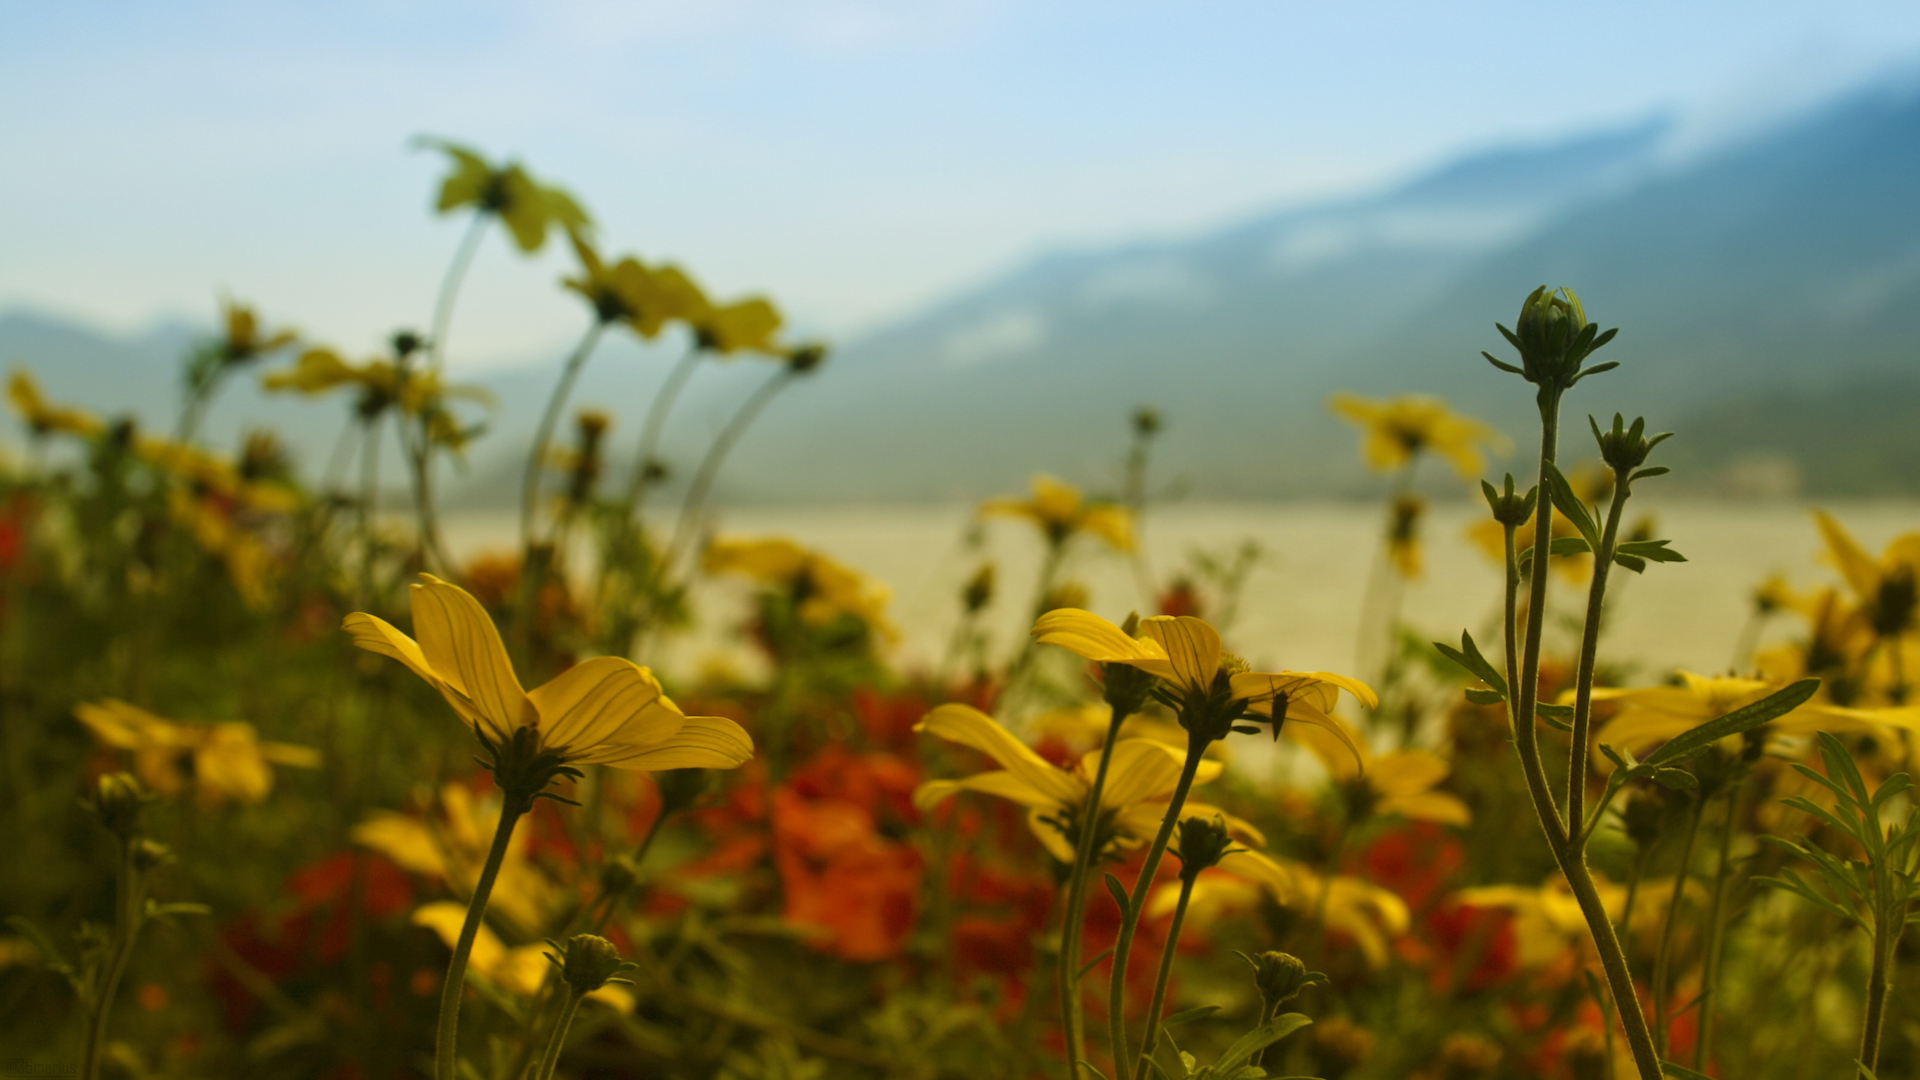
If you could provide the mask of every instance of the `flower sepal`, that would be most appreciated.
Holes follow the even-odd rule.
[[[577,802],[547,789],[561,775],[576,780],[584,778],[583,771],[567,764],[560,752],[542,747],[538,729],[532,726],[516,727],[508,738],[495,740],[476,724],[475,733],[487,754],[486,758],[476,757],[476,761],[493,773],[496,784],[506,797],[508,812],[524,813],[530,810],[534,801],[543,798],[578,806]]]

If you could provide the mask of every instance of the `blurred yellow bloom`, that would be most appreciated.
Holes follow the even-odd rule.
[[[1365,434],[1362,452],[1369,466],[1384,473],[1404,467],[1425,449],[1445,457],[1463,479],[1472,480],[1480,476],[1485,462],[1477,446],[1485,445],[1507,453],[1507,440],[1498,431],[1479,421],[1451,412],[1443,400],[1425,395],[1406,395],[1383,401],[1342,393],[1331,396],[1329,406],[1333,412],[1360,427]]]
[[[1275,859],[1255,851],[1237,851],[1223,858],[1218,869],[1204,872],[1195,883],[1186,921],[1201,928],[1251,909],[1263,892],[1283,908],[1308,916],[1325,892],[1325,928],[1352,939],[1370,966],[1377,968],[1388,963],[1392,939],[1408,931],[1411,919],[1406,903],[1393,892],[1351,876],[1337,875],[1328,880],[1308,866],[1291,860]],[[1149,902],[1149,915],[1170,913],[1177,900],[1177,886],[1161,884]]]
[[[1375,758],[1366,738],[1335,716],[1331,723],[1344,730],[1344,737],[1336,737],[1327,727],[1303,728],[1296,735],[1321,760],[1334,784],[1362,800],[1372,814],[1391,815],[1461,827],[1471,823],[1471,812],[1464,802],[1450,793],[1434,790],[1450,774],[1450,764],[1437,753],[1421,749],[1401,749]],[[1358,762],[1348,748],[1358,748]]]
[[[1419,526],[1426,507],[1425,500],[1411,493],[1400,493],[1391,502],[1386,551],[1393,565],[1406,579],[1418,579],[1424,567],[1419,532]]]
[[[718,538],[709,545],[702,560],[706,573],[715,575],[730,574],[747,577],[792,593],[801,619],[811,625],[820,626],[843,614],[857,617],[889,638],[898,636],[885,612],[891,596],[886,586],[821,554],[785,538],[745,539]]]
[[[549,947],[539,944],[507,947],[483,921],[478,927],[468,960],[468,974],[482,979],[507,992],[523,997],[533,996],[556,970],[546,956]],[[416,925],[430,929],[451,949],[456,944],[467,913],[466,905],[450,901],[437,901],[417,908],[410,920]],[[606,985],[585,995],[589,999],[600,1001],[623,1013],[631,1013],[635,1005],[634,996],[622,985]]]
[[[1505,566],[1505,534],[1503,524],[1490,518],[1475,523],[1467,532],[1468,539],[1497,564]],[[1587,581],[1592,572],[1592,557],[1589,553],[1569,556],[1553,556],[1550,560],[1553,570],[1567,582],[1577,584]],[[1515,551],[1517,556],[1533,547],[1537,518],[1530,518],[1515,529]],[[1551,523],[1551,537],[1556,540],[1580,535],[1576,526],[1564,516],[1556,512]]]
[[[161,795],[174,796],[191,783],[201,804],[212,806],[231,800],[252,805],[261,802],[271,790],[273,779],[272,765],[317,769],[321,756],[309,747],[259,740],[252,726],[242,722],[203,724],[170,721],[124,701],[110,698],[76,705],[75,716],[103,745],[132,753],[135,773],[148,788]]]
[[[1059,860],[1070,864],[1075,856],[1074,837],[1067,834],[1067,825],[1083,811],[1098,762],[1098,753],[1084,754],[1070,771],[1048,762],[986,714],[968,706],[950,703],[935,708],[914,729],[981,751],[1004,768],[957,780],[936,780],[921,784],[913,795],[915,806],[926,812],[960,791],[971,791],[1006,799],[1029,808],[1029,825],[1037,839]],[[1181,772],[1185,751],[1148,739],[1122,739],[1115,744],[1106,785],[1102,790],[1100,812],[1109,852],[1134,848],[1147,843],[1158,831]],[[1218,761],[1204,761],[1195,775],[1196,784],[1216,778],[1224,768]],[[1234,817],[1228,820],[1235,833],[1258,837],[1258,830]],[[1220,813],[1212,808],[1189,801],[1182,811],[1183,815]]]
[[[37,437],[57,432],[75,435],[85,438],[96,438],[104,432],[106,426],[98,417],[79,409],[53,405],[45,399],[35,379],[25,369],[17,369],[11,374],[8,385],[8,399]]]
[[[261,329],[258,318],[250,307],[225,299],[223,306],[224,337],[219,344],[221,362],[230,365],[243,364],[292,344],[298,337],[290,328],[267,333]]]
[[[1343,689],[1370,708],[1379,704],[1375,693],[1360,680],[1328,672],[1253,672],[1224,652],[1218,632],[1203,620],[1189,616],[1156,616],[1141,621],[1138,639],[1098,615],[1079,609],[1066,608],[1048,612],[1037,620],[1031,633],[1038,643],[1057,645],[1094,662],[1125,664],[1147,672],[1170,684],[1180,693],[1207,693],[1224,677],[1232,698],[1246,701],[1249,709],[1276,722],[1276,735],[1286,721],[1320,727],[1347,741],[1349,735],[1330,715]],[[1360,752],[1356,745],[1351,749],[1357,759]]]
[[[558,226],[572,231],[583,230],[590,224],[588,216],[565,190],[536,183],[516,161],[497,168],[468,148],[443,140],[424,138],[418,141],[447,153],[454,168],[443,180],[436,209],[443,213],[467,205],[499,217],[523,252],[532,253],[543,247],[549,227]]]
[[[1599,687],[1593,690],[1593,700],[1617,702],[1618,708],[1613,717],[1599,726],[1594,739],[1638,756],[1704,723],[1751,704],[1783,688],[1782,684],[1728,676],[1706,676],[1680,671],[1681,685],[1632,689]],[[1768,730],[1780,735],[1808,735],[1820,730],[1887,734],[1875,725],[1914,727],[1914,718],[1904,715],[1918,710],[1870,710],[1845,708],[1810,700],[1768,723]],[[1571,691],[1562,694],[1563,701],[1572,701]],[[1596,765],[1610,772],[1611,762]]]
[[[1526,968],[1539,968],[1565,956],[1569,950],[1593,951],[1591,932],[1577,900],[1563,876],[1555,873],[1538,888],[1511,884],[1466,888],[1454,894],[1460,903],[1473,907],[1501,908],[1512,912],[1517,964]],[[1626,933],[1651,938],[1659,933],[1673,893],[1673,877],[1643,879],[1638,888],[1632,926],[1624,928]],[[1624,913],[1626,888],[1596,876],[1596,889],[1605,910],[1616,925]],[[1708,898],[1706,887],[1689,879],[1683,892],[1696,903],[1704,904]]]
[[[563,284],[586,299],[603,322],[624,322],[644,338],[652,339],[671,321],[692,321],[706,318],[712,309],[702,292],[676,267],[649,268],[631,255],[608,267],[590,243],[576,232],[569,235],[582,266],[581,276],[564,279]]]
[[[1838,521],[1823,511],[1813,512],[1825,542],[1827,560],[1839,570],[1859,602],[1860,608],[1875,636],[1883,640],[1920,635],[1920,529],[1895,537],[1877,561],[1864,551]]]
[[[754,297],[723,306],[710,308],[691,318],[699,345],[702,349],[726,355],[745,350],[758,352],[778,358],[784,358],[788,352],[776,343],[775,336],[784,321],[775,307],[766,298]]]
[[[1134,544],[1131,515],[1126,508],[1115,504],[1085,501],[1079,489],[1044,474],[1037,474],[1031,480],[1032,496],[1026,499],[1003,497],[988,500],[978,507],[981,515],[1021,517],[1031,521],[1039,527],[1051,545],[1061,545],[1076,534],[1085,533],[1099,538],[1118,551],[1132,552]]]
[[[424,573],[421,582],[410,587],[416,641],[376,616],[354,612],[343,623],[359,647],[400,661],[435,688],[468,723],[494,743],[508,742],[517,728],[534,728],[542,751],[554,753],[566,764],[602,764],[648,771],[681,768],[733,769],[752,757],[752,740],[738,724],[721,717],[687,717],[664,693],[650,671],[623,658],[599,657],[581,662],[530,693],[522,689],[498,633],[484,608],[467,591]]]
[[[500,798],[478,800],[470,789],[457,783],[443,786],[434,806],[423,817],[376,809],[350,832],[355,843],[382,853],[397,866],[412,873],[440,878],[469,894],[477,883],[501,810]],[[557,886],[526,859],[531,832],[517,829],[511,838],[490,899],[490,911],[498,911],[517,928],[531,935],[545,928],[561,895]]]

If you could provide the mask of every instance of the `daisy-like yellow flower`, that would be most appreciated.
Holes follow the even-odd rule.
[[[442,140],[422,138],[419,143],[443,151],[451,160],[453,168],[442,183],[436,208],[441,214],[470,204],[482,213],[496,214],[522,251],[530,254],[543,247],[549,228],[555,225],[573,231],[585,230],[590,223],[588,215],[564,189],[537,183],[516,161],[497,168],[469,148]]]
[[[782,316],[771,302],[761,297],[753,297],[726,305],[709,308],[691,319],[699,348],[726,356],[742,351],[751,351],[782,359],[787,356],[787,350],[777,344],[775,338],[783,322]]]
[[[135,773],[150,790],[165,796],[175,795],[192,783],[199,802],[212,807],[230,801],[254,805],[264,800],[273,785],[273,765],[314,769],[320,765],[319,753],[304,746],[259,740],[252,725],[240,722],[206,724],[169,721],[120,699],[108,699],[76,705],[75,716],[103,745],[132,753]]]
[[[1253,909],[1263,893],[1283,908],[1308,916],[1325,893],[1325,929],[1352,939],[1370,967],[1383,967],[1389,960],[1392,939],[1408,931],[1411,915],[1403,899],[1385,888],[1348,875],[1337,875],[1328,880],[1308,866],[1292,860],[1275,859],[1257,851],[1235,851],[1223,858],[1217,869],[1205,872],[1196,881],[1187,914],[1187,922],[1202,928]],[[1148,914],[1156,917],[1171,912],[1177,902],[1178,886],[1168,882],[1158,887],[1148,902]]]
[[[1325,726],[1299,729],[1297,736],[1326,767],[1331,782],[1341,791],[1356,817],[1385,814],[1461,827],[1471,823],[1471,811],[1457,796],[1435,789],[1450,774],[1450,765],[1442,756],[1424,749],[1402,749],[1376,758],[1365,737],[1334,716],[1331,723],[1344,731],[1342,738]],[[1357,747],[1358,755],[1348,752]]]
[[[670,266],[651,268],[629,255],[609,267],[587,239],[575,231],[569,235],[582,266],[581,276],[564,279],[564,286],[585,298],[603,323],[623,322],[645,339],[655,338],[670,322],[681,321],[696,324],[710,315],[712,307],[698,287],[682,271]]]
[[[1085,500],[1080,490],[1048,475],[1038,474],[1031,479],[1030,498],[998,497],[980,504],[979,513],[985,516],[1007,516],[1027,519],[1040,528],[1050,545],[1059,546],[1077,534],[1084,533],[1099,538],[1118,551],[1131,552],[1134,546],[1131,514],[1125,507],[1111,503]]]
[[[25,369],[17,369],[10,375],[7,393],[10,402],[35,435],[43,437],[55,433],[71,434],[85,438],[96,438],[104,432],[106,426],[99,418],[83,410],[55,405],[46,400],[36,380]]]
[[[1243,711],[1271,721],[1276,739],[1287,722],[1317,726],[1346,742],[1351,738],[1331,714],[1343,689],[1371,709],[1379,704],[1375,693],[1362,681],[1329,672],[1255,672],[1224,651],[1218,632],[1204,620],[1189,616],[1159,616],[1141,620],[1137,639],[1106,619],[1080,609],[1067,608],[1048,612],[1037,619],[1031,634],[1040,643],[1057,645],[1093,662],[1132,666],[1160,678],[1175,699],[1195,708],[1210,700],[1228,711]],[[1357,745],[1349,747],[1356,759],[1361,755]],[[1242,710],[1227,709],[1238,702]]]
[[[419,816],[377,809],[351,831],[353,842],[381,853],[399,867],[412,873],[443,879],[460,890],[471,893],[477,882],[503,807],[499,798],[480,799],[464,784],[446,784],[428,812]],[[558,901],[565,899],[558,886],[527,859],[528,833],[516,832],[509,842],[493,888],[490,905],[518,929],[532,935],[548,924]]]
[[[1591,929],[1564,875],[1552,874],[1538,888],[1509,884],[1466,888],[1453,895],[1466,906],[1505,909],[1513,913],[1517,963],[1524,968],[1539,968],[1565,956],[1569,950],[1592,951]],[[1649,938],[1659,933],[1673,893],[1673,878],[1646,878],[1640,883],[1631,927],[1624,928],[1627,933]],[[1607,913],[1617,923],[1625,911],[1626,888],[1596,876],[1596,890]],[[1684,887],[1686,895],[1702,905],[1708,900],[1706,887],[1690,879]]]
[[[810,625],[820,626],[843,614],[855,616],[891,639],[898,634],[885,613],[891,595],[886,586],[821,554],[783,537],[755,539],[718,538],[706,548],[702,564],[709,575],[731,574],[747,577],[789,592],[795,598],[799,617]]]
[[[241,365],[290,345],[298,338],[296,332],[285,328],[269,333],[262,329],[258,318],[251,307],[226,299],[223,304],[224,336],[218,344],[221,362],[228,365]]]
[[[1098,764],[1098,751],[1083,755],[1071,770],[1052,765],[989,716],[969,706],[950,703],[935,708],[915,729],[983,752],[1004,768],[956,780],[933,780],[918,786],[912,799],[923,812],[964,790],[990,795],[1029,807],[1029,828],[1054,857],[1069,865],[1075,860],[1075,838]],[[1151,739],[1123,739],[1116,742],[1100,804],[1100,828],[1108,852],[1137,848],[1151,840],[1164,819],[1168,802],[1177,785],[1185,752]],[[1195,783],[1204,783],[1221,775],[1223,764],[1205,760],[1195,774]],[[1236,818],[1227,819],[1236,835],[1259,837],[1258,830]],[[1182,813],[1210,815],[1220,811],[1188,801]]]
[[[1838,569],[1857,598],[1862,613],[1877,639],[1887,642],[1909,637],[1920,645],[1920,529],[1895,537],[1877,561],[1862,549],[1838,521],[1823,511],[1813,511],[1825,543],[1827,560]]]
[[[421,582],[410,587],[416,641],[375,615],[349,614],[343,625],[360,648],[397,659],[441,693],[443,697],[489,744],[509,744],[520,729],[529,729],[540,753],[549,754],[565,765],[598,764],[648,771],[682,768],[732,769],[752,757],[752,740],[737,723],[722,717],[686,716],[664,693],[650,671],[621,657],[586,659],[530,693],[521,687],[497,630],[483,607],[467,591],[424,573]]]
[[[1406,395],[1383,401],[1341,392],[1328,399],[1331,411],[1361,428],[1365,435],[1362,451],[1368,465],[1378,471],[1391,472],[1407,466],[1421,451],[1431,451],[1447,459],[1462,478],[1470,481],[1480,476],[1485,465],[1479,447],[1484,445],[1505,454],[1508,441],[1498,431],[1477,420],[1453,413],[1441,399],[1423,395]]]

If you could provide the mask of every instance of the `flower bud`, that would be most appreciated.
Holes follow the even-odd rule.
[[[394,333],[389,340],[394,353],[399,359],[405,360],[414,353],[425,347],[426,343],[425,339],[415,332],[411,330],[402,329]]]
[[[962,600],[965,610],[970,614],[976,613],[985,608],[991,601],[994,595],[996,572],[993,563],[987,562],[982,564],[962,590]]]
[[[148,839],[143,838],[135,841],[132,846],[132,855],[135,868],[142,873],[150,872],[172,862],[175,858],[167,845]]]
[[[1223,817],[1217,815],[1211,818],[1194,816],[1180,823],[1175,853],[1182,862],[1180,873],[1181,880],[1191,882],[1204,870],[1217,865],[1232,848],[1233,842]]]
[[[603,895],[612,896],[622,896],[639,881],[638,867],[629,856],[622,854],[615,856],[602,865],[599,874],[599,886]]]
[[[82,804],[94,813],[105,828],[123,841],[131,840],[139,831],[138,819],[141,809],[151,798],[136,778],[123,771],[101,776],[93,793]]]
[[[1289,954],[1270,950],[1252,956],[1237,952],[1253,969],[1255,982],[1268,1012],[1272,1012],[1311,985],[1330,983],[1328,977],[1322,973],[1309,971],[1303,961]]]
[[[1494,366],[1519,375],[1540,387],[1540,398],[1543,410],[1549,401],[1583,377],[1616,367],[1616,363],[1607,363],[1582,371],[1581,362],[1611,340],[1618,330],[1599,331],[1597,324],[1589,323],[1577,295],[1570,289],[1549,289],[1541,285],[1526,298],[1513,330],[1497,325],[1504,338],[1521,354],[1521,367],[1515,367],[1482,353]]]
[[[1622,414],[1616,413],[1611,430],[1603,431],[1590,415],[1589,422],[1605,463],[1618,477],[1625,477],[1643,465],[1654,446],[1671,437],[1671,433],[1661,433],[1648,438],[1644,436],[1645,418],[1636,418],[1630,428],[1625,426]]]
[[[1137,438],[1148,439],[1158,434],[1163,424],[1160,412],[1151,406],[1139,406],[1134,413],[1132,420],[1134,432]]]
[[[1526,523],[1533,514],[1538,496],[1538,487],[1531,488],[1523,495],[1516,494],[1514,477],[1509,473],[1505,478],[1504,492],[1483,479],[1482,491],[1496,522],[1508,527],[1518,527]]]
[[[548,941],[564,954],[558,958],[550,953],[544,955],[558,967],[571,992],[578,997],[588,994],[611,982],[628,982],[615,977],[623,970],[634,969],[636,965],[622,961],[615,946],[605,938],[589,934],[578,934],[569,939],[564,947]]]
[[[824,344],[813,343],[794,348],[787,354],[786,361],[789,370],[797,375],[809,373],[824,363],[829,352]]]

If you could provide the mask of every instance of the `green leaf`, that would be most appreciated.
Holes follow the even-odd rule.
[[[1505,678],[1483,655],[1468,632],[1463,631],[1460,648],[1456,649],[1441,642],[1434,642],[1435,649],[1461,667],[1499,694],[1504,701],[1509,691]]]
[[[1701,725],[1664,744],[1642,763],[1649,766],[1675,765],[1684,762],[1721,738],[1745,732],[1788,713],[1809,699],[1819,687],[1821,680],[1809,678],[1799,681],[1758,701]]]
[[[1660,767],[1653,770],[1649,777],[1654,782],[1670,790],[1698,791],[1699,786],[1698,778],[1691,773],[1681,769]]]
[[[1856,1063],[1862,1075],[1868,1080],[1878,1080],[1875,1072],[1862,1061],[1856,1058]]]
[[[1636,574],[1644,573],[1647,564],[1645,560],[1634,556],[1616,553],[1614,557],[1614,563]]]
[[[1237,1068],[1244,1063],[1255,1053],[1312,1023],[1311,1018],[1299,1013],[1288,1013],[1276,1017],[1254,1029],[1229,1046],[1214,1067],[1216,1071],[1223,1072]]]
[[[1828,777],[1837,778],[1846,784],[1856,805],[1862,807],[1871,807],[1872,799],[1866,787],[1864,780],[1845,745],[1827,731],[1817,732],[1820,743],[1820,752],[1827,767]]]
[[[1491,705],[1503,703],[1507,700],[1504,695],[1494,690],[1485,690],[1474,688],[1468,688],[1463,692],[1469,702],[1480,705]]]
[[[1539,718],[1550,726],[1561,731],[1570,733],[1575,729],[1569,719],[1573,711],[1571,707],[1546,703],[1536,703],[1536,712]]]
[[[1713,1080],[1707,1074],[1670,1062],[1663,1060],[1660,1063],[1662,1071],[1665,1075],[1683,1080]]]
[[[1670,540],[1624,541],[1616,546],[1616,554],[1624,554],[1654,562],[1667,563],[1688,562],[1685,556],[1669,548]]]
[[[1554,507],[1567,517],[1585,539],[1590,549],[1597,549],[1600,544],[1600,533],[1594,518],[1589,510],[1575,495],[1572,487],[1553,462],[1543,462],[1543,467],[1549,482],[1546,486]]]
[[[1166,1018],[1162,1023],[1162,1029],[1164,1030],[1205,1018],[1220,1010],[1221,1006],[1211,1005],[1198,1007],[1180,1012]]]
[[[1909,776],[1903,772],[1889,778],[1874,794],[1872,800],[1872,805],[1878,807],[1887,799],[1906,790],[1912,786]]]
[[[1115,951],[1115,946],[1109,946],[1093,958],[1084,963],[1077,974],[1076,983],[1080,981],[1100,963]]]
[[[5,924],[28,939],[40,954],[42,962],[47,968],[63,976],[74,990],[77,996],[85,997],[84,988],[76,970],[65,958],[51,940],[37,924],[22,916],[10,915],[5,920]]]
[[[1107,1076],[1092,1063],[1082,1059],[1078,1063],[1081,1068],[1091,1073],[1101,1080],[1108,1080]],[[1164,1071],[1160,1075],[1165,1076]],[[1158,1068],[1156,1064],[1156,1072]]]
[[[1656,466],[1639,470],[1630,476],[1630,482],[1667,474],[1671,471],[1667,466]]]
[[[1105,881],[1110,893],[1119,905],[1124,918],[1131,910],[1131,902],[1124,886],[1114,874],[1108,871],[1105,875]]]
[[[1603,743],[1599,747],[1603,755],[1613,762],[1619,769],[1631,771],[1638,767],[1638,762],[1632,753],[1620,751],[1608,744]]]

